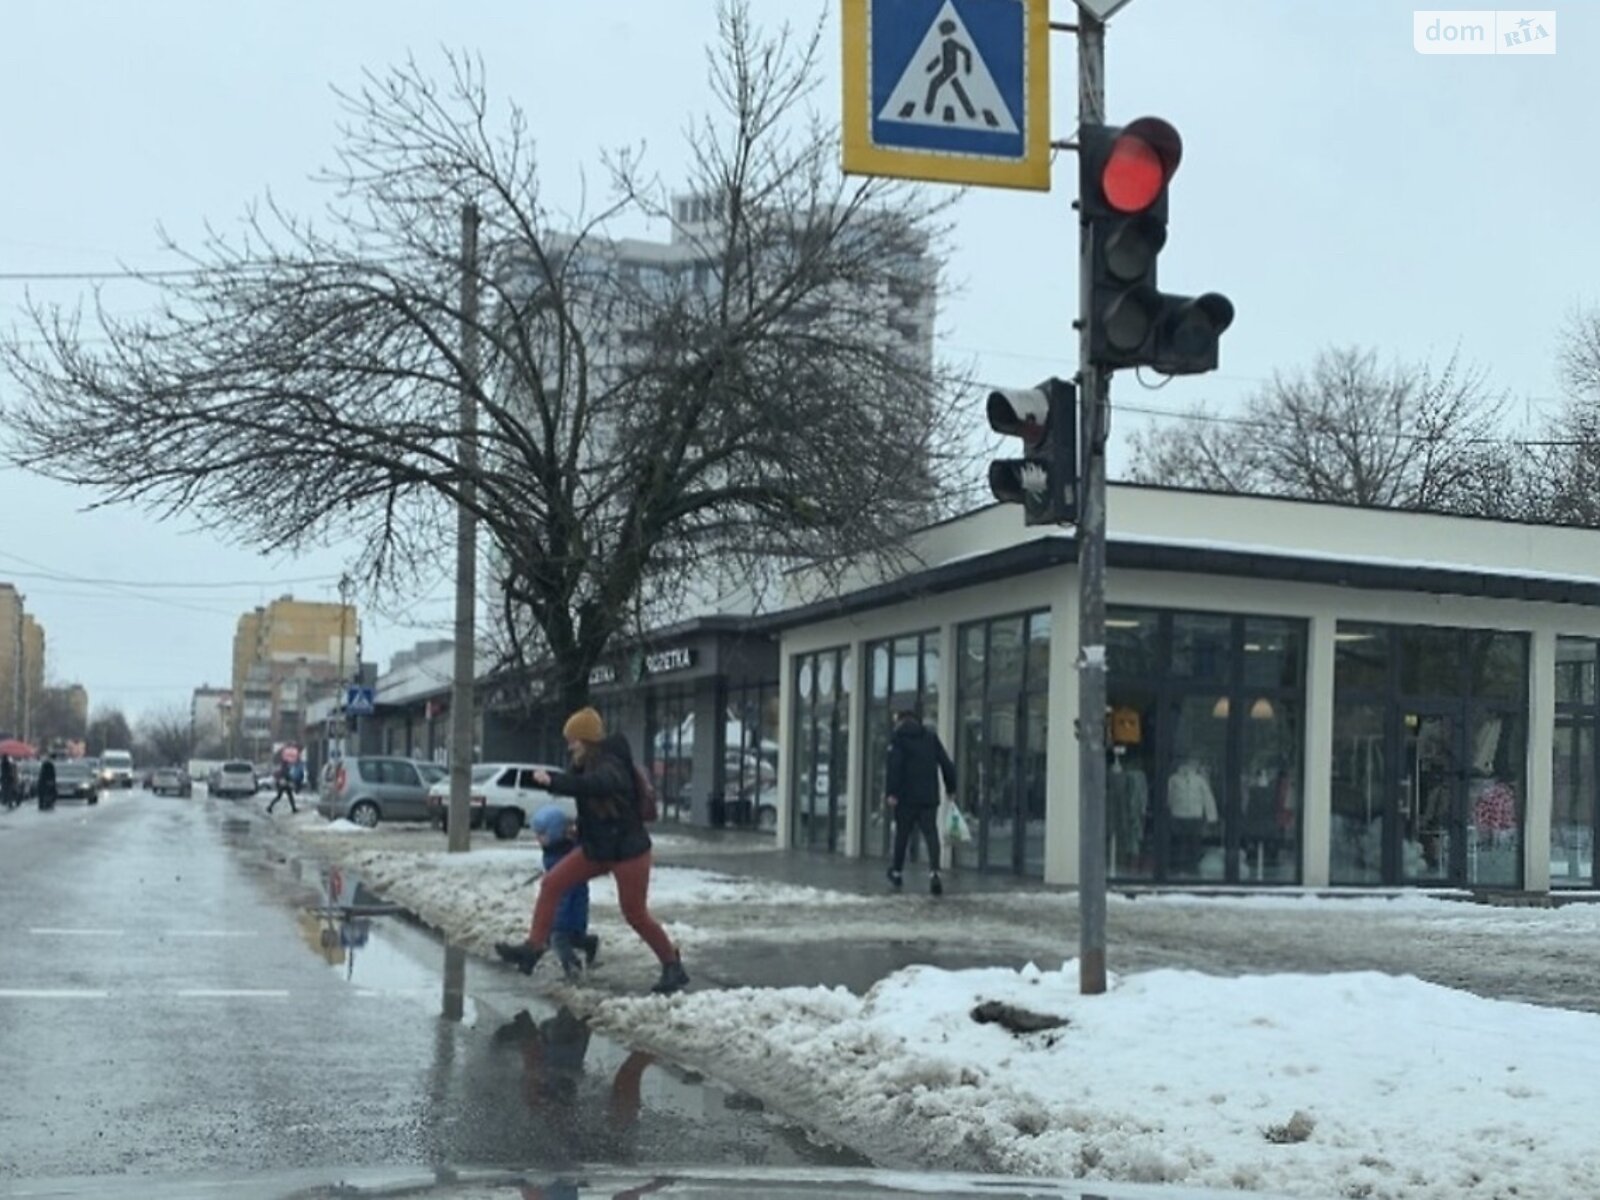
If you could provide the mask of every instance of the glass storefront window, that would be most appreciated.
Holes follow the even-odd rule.
[[[1520,703],[1524,702],[1527,677],[1527,642],[1524,636],[1512,633],[1475,631],[1469,635],[1468,654],[1472,675],[1471,692],[1475,697]]]
[[[1388,693],[1390,679],[1389,666],[1392,656],[1388,627],[1339,622],[1335,637],[1335,690],[1341,694],[1357,692]]]
[[[1467,883],[1492,887],[1515,887],[1521,880],[1524,760],[1526,743],[1526,720],[1520,712],[1491,712],[1475,711],[1468,730],[1470,759],[1467,792]]]
[[[1293,882],[1298,876],[1301,761],[1305,739],[1301,702],[1292,698],[1267,699],[1263,696],[1252,703],[1243,725],[1239,791],[1242,807],[1239,829],[1240,879],[1255,882]]]
[[[1168,839],[1167,872],[1168,878],[1218,881],[1227,877],[1222,838],[1222,816],[1218,801],[1227,771],[1228,728],[1231,710],[1224,697],[1194,694],[1176,702],[1173,744],[1166,786]]]
[[[1049,613],[1044,611],[961,626],[958,632],[958,653],[962,664],[956,700],[957,733],[954,751],[958,776],[958,797],[974,828],[975,842],[954,848],[958,865],[1042,876],[1047,788]]]
[[[1125,678],[1148,678],[1164,673],[1160,652],[1160,616],[1156,612],[1125,609],[1116,609],[1107,613],[1106,632],[1109,674]]]
[[[833,649],[798,657],[795,670],[796,694],[794,709],[794,762],[790,782],[790,826],[793,843],[797,846],[839,850],[850,801],[847,765],[849,746],[849,712],[851,655],[848,649]]]
[[[1230,616],[1199,613],[1174,613],[1171,619],[1172,656],[1170,670],[1174,676],[1187,679],[1224,681],[1230,678],[1232,661],[1232,632],[1233,620]]]
[[[1596,772],[1595,765],[1596,727],[1592,719],[1564,713],[1558,716],[1554,744],[1554,795],[1551,836],[1551,879],[1555,887],[1591,887],[1594,881]]]
[[[885,778],[887,754],[898,711],[917,711],[927,725],[937,730],[939,715],[939,695],[937,687],[940,659],[940,634],[936,631],[903,635],[867,646],[868,673],[863,756],[865,810],[861,844],[865,854],[886,856],[890,852],[893,822],[885,804]]]
[[[1408,696],[1457,696],[1462,694],[1464,685],[1460,630],[1426,626],[1400,626],[1395,628],[1394,638],[1398,643],[1400,663],[1400,694]]]
[[[728,818],[732,825],[769,831],[776,828],[776,798],[779,764],[779,745],[777,737],[777,713],[778,689],[776,684],[738,685],[729,690],[724,732],[724,796],[728,803]]]
[[[1330,879],[1334,884],[1377,885],[1384,879],[1382,834],[1389,775],[1385,729],[1387,708],[1383,703],[1338,703],[1335,708],[1332,759],[1331,801],[1332,805]]]
[[[1300,686],[1302,665],[1304,658],[1304,625],[1297,621],[1257,618],[1246,618],[1244,630],[1243,677],[1245,684],[1269,688],[1296,689]]]
[[[1525,817],[1528,638],[1523,633],[1426,626],[1363,627],[1340,624],[1336,682],[1331,879],[1337,884],[1426,883],[1497,887],[1518,887],[1522,878],[1522,827]],[[1381,645],[1395,648],[1399,661],[1396,673],[1346,647]]]
[[[1295,882],[1300,876],[1300,833],[1303,773],[1305,622],[1285,618],[1113,608],[1108,613],[1108,871],[1117,879],[1228,882]]]
[[[1107,804],[1108,870],[1112,877],[1131,879],[1153,879],[1156,873],[1154,854],[1154,785],[1158,770],[1157,747],[1159,743],[1159,693],[1152,687],[1123,683],[1113,675],[1107,737],[1112,756],[1107,773]]]

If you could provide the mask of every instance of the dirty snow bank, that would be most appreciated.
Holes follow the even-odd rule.
[[[527,843],[504,847],[476,848],[464,854],[396,851],[341,844],[338,860],[366,886],[407,909],[460,944],[487,954],[497,940],[517,940],[525,936],[542,873],[542,854],[537,844]],[[720,936],[687,921],[709,910],[738,915],[749,909],[752,920],[764,911],[811,911],[870,905],[870,899],[827,890],[721,874],[700,869],[657,864],[652,871],[649,904],[673,937],[689,948]],[[591,882],[591,921],[619,952],[628,952],[635,939],[622,923],[614,881],[607,875]]]
[[[708,1068],[853,1144],[933,1165],[1273,1192],[1289,1196],[1419,1200],[1484,1200],[1511,1195],[1594,1196],[1600,1156],[1590,1117],[1593,1080],[1600,1076],[1600,1017],[1484,999],[1410,978],[1371,974],[1218,977],[1168,969],[1123,978],[1103,997],[1079,997],[1075,962],[1058,972],[910,968],[884,980],[864,997],[823,988],[715,991],[662,999],[599,999],[584,1005],[597,1023],[632,1041]],[[1067,1019],[1062,1029],[1022,1035],[971,1019],[973,1007],[990,999]]]

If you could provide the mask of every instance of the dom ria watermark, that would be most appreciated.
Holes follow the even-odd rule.
[[[1556,50],[1556,14],[1554,10],[1418,10],[1413,13],[1414,48],[1421,54],[1554,54]]]

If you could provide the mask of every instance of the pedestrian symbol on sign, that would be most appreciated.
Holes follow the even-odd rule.
[[[952,3],[945,2],[879,113],[878,120],[1015,134],[1019,131],[1006,103],[975,42],[962,23]]]

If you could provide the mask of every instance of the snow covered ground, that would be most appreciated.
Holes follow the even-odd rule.
[[[1335,899],[1285,893],[1256,897],[1149,895],[1109,902],[1109,951],[1120,976],[1107,997],[1077,997],[1075,964],[1048,974],[1016,964],[1059,962],[1076,937],[1076,898],[1048,890],[962,894],[958,875],[947,897],[849,893],[673,864],[695,841],[659,838],[651,905],[685,952],[697,989],[673,999],[635,998],[654,977],[654,961],[621,922],[610,880],[592,885],[594,929],[602,936],[601,966],[585,986],[566,987],[553,972],[533,984],[622,1037],[742,1088],[885,1163],[1253,1190],[1287,1196],[1422,1200],[1600,1196],[1600,1137],[1593,1134],[1590,1098],[1600,1074],[1600,1016],[1510,1001],[1600,1010],[1600,906],[1495,908],[1414,894]],[[525,933],[541,870],[536,844],[483,842],[468,855],[446,855],[436,835],[342,835],[302,818],[293,828],[372,887],[478,952]],[[937,960],[1007,963],[963,972],[913,966],[854,992],[815,986],[828,962],[848,953],[878,964],[892,943]],[[1065,1019],[1063,1028],[1022,1035],[972,1020],[972,1009],[992,999]],[[707,987],[709,976],[743,984],[750,962],[778,960],[785,987]]]
[[[823,988],[714,991],[663,999],[596,998],[589,1017],[618,1035],[687,1062],[714,1064],[715,1073],[854,1145],[926,1165],[1262,1191],[1290,1196],[1422,1200],[1600,1195],[1600,1142],[1593,1130],[1592,1095],[1600,1070],[1600,1017],[1483,999],[1418,981],[1372,973],[1222,977],[1165,969],[1119,979],[1103,997],[1078,997],[1075,962],[1058,972],[912,968],[887,978],[863,997]],[[1061,1029],[1022,1034],[973,1020],[973,1009],[989,1000],[1064,1019]]]

